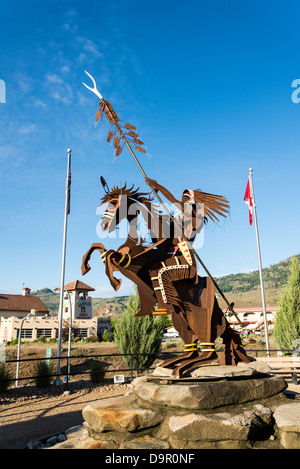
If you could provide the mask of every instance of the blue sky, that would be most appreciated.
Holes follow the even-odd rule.
[[[257,270],[258,266],[254,226],[249,227],[247,207],[243,201],[249,167],[253,167],[253,175],[263,268],[299,253],[300,104],[292,101],[292,81],[300,78],[300,54],[299,3],[290,1],[189,1],[150,0],[146,2],[130,0],[20,2],[13,0],[2,4],[0,23],[0,78],[6,84],[6,103],[0,103],[0,212],[1,218],[0,239],[1,259],[0,292],[20,293],[24,284],[33,290],[60,285],[67,149],[72,148],[71,212],[69,216],[65,282],[78,278],[94,287],[96,296],[109,297],[114,295],[97,254],[91,260],[92,270],[83,278],[80,270],[82,256],[93,242],[100,241],[95,231],[99,218],[96,211],[102,192],[98,176],[103,175],[110,186],[121,181],[146,188],[141,174],[126,149],[115,161],[112,146],[106,142],[108,123],[94,127],[98,98],[83,87],[82,81],[89,82],[84,70],[93,75],[103,96],[112,103],[120,118],[135,125],[151,156],[138,155],[146,174],[166,186],[178,197],[187,186],[226,196],[231,204],[231,216],[217,225],[209,224],[205,229],[203,246],[197,252],[213,276]],[[132,293],[132,285],[124,279],[118,295]],[[108,248],[118,246],[111,240],[104,240]]]

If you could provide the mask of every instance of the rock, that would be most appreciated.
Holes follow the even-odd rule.
[[[171,377],[172,373],[173,373],[173,369],[169,368],[168,368],[157,366],[151,375],[156,376]]]
[[[79,425],[70,428],[65,431],[65,436],[67,440],[75,438],[81,439],[87,436],[88,432],[84,427],[83,425]]]
[[[118,445],[113,441],[109,440],[102,440],[89,437],[85,438],[76,444],[75,449],[118,449]]]
[[[58,442],[64,442],[66,439],[66,435],[63,433],[62,433],[58,435],[57,438]]]
[[[62,442],[56,444],[50,447],[44,447],[43,449],[53,450],[60,449],[75,449],[74,443],[73,439],[69,439],[71,440],[66,440]],[[78,441],[75,442],[78,443]]]
[[[58,444],[58,438],[56,435],[51,437],[46,440],[45,447],[49,447],[54,446],[57,442]]]
[[[270,377],[227,381],[228,380],[220,381],[194,383],[186,382],[184,384],[171,384],[167,385],[149,381],[140,381],[136,383],[132,382],[134,394],[143,402],[154,405],[176,407],[184,409],[196,409],[200,410],[216,408],[225,405],[238,404],[247,402],[272,396],[286,389],[287,384],[283,378],[274,376]]]
[[[114,397],[92,403],[83,409],[83,416],[92,431],[97,433],[107,431],[131,432],[155,426],[161,422],[163,417],[160,413],[148,408],[142,408],[136,403],[134,394],[130,394],[126,396]]]
[[[41,443],[37,440],[33,440],[29,441],[29,442],[27,446],[27,449],[35,449],[39,448],[40,444]]]
[[[170,447],[169,443],[166,441],[159,440],[155,438],[151,438],[150,436],[146,436],[144,437],[136,438],[124,441],[120,446],[119,448],[122,449],[132,449],[137,450],[144,449],[148,450],[155,449],[169,449]]]
[[[223,365],[212,365],[210,364],[199,367],[190,372],[190,376],[193,377],[205,378],[207,379],[241,377],[247,377],[256,376],[259,374],[263,374],[270,373],[271,369],[267,363],[256,361],[252,362],[248,363],[239,362],[237,366]],[[151,376],[164,377],[172,377],[173,369],[157,366],[153,372]]]
[[[257,371],[250,367],[246,366],[240,367],[236,366],[224,365],[224,366],[221,365],[217,366],[206,366],[200,367],[191,372],[191,376],[195,377],[210,378],[222,378],[243,377],[250,377],[254,375],[257,375]]]
[[[237,367],[246,367],[254,370],[258,372],[263,374],[270,373],[272,371],[270,367],[267,363],[254,360],[255,361],[250,361],[250,362],[246,364],[242,362],[237,363]]]
[[[184,442],[199,441],[207,440],[210,441],[235,440],[250,440],[264,436],[272,431],[272,427],[271,410],[264,406],[259,405],[250,410],[244,410],[237,413],[224,412],[209,414],[199,414],[193,413],[181,416],[171,416],[169,420],[169,429],[172,433],[174,437]]]
[[[277,408],[274,413],[274,418],[279,431],[280,438],[282,446],[287,449],[300,449],[300,403],[296,402],[294,403],[284,404],[278,407]]]

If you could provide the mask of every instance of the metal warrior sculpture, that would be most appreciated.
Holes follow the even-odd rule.
[[[102,243],[94,243],[83,257],[81,270],[84,276],[90,269],[89,260],[95,250],[99,251],[112,287],[117,291],[122,282],[113,275],[116,270],[135,283],[140,299],[141,309],[135,316],[171,314],[174,326],[185,344],[184,352],[177,358],[165,361],[160,366],[173,369],[173,376],[178,378],[189,369],[215,361],[218,357],[215,350],[214,341],[219,337],[223,338],[224,349],[219,358],[219,364],[234,365],[241,361],[245,362],[249,361],[243,348],[239,334],[232,329],[219,306],[215,296],[215,286],[233,312],[233,309],[193,248],[193,241],[207,220],[218,221],[218,216],[226,217],[229,207],[228,201],[224,197],[195,190],[184,190],[180,202],[170,192],[154,180],[147,178],[133,150],[146,152],[133,126],[120,120],[110,104],[103,99],[96,87],[94,79],[88,74],[94,82],[94,88],[90,88],[100,99],[96,120],[104,113],[112,125],[107,139],[114,137],[116,156],[120,154],[125,144],[130,150],[152,192],[159,201],[164,211],[153,205],[153,196],[132,187],[123,186],[110,189],[102,176],[101,180],[105,193],[101,200],[101,204],[106,204],[106,209],[102,217],[101,226],[103,230],[114,231],[123,219],[127,219],[129,223],[129,231],[126,241],[116,250],[107,250]],[[137,236],[137,213],[141,214],[151,234],[151,243],[146,247]],[[175,216],[168,211],[158,192],[179,208],[179,215]],[[199,277],[197,270],[197,260],[208,273],[208,277]]]

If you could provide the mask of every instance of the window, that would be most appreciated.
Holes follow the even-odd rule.
[[[33,330],[31,329],[22,329],[21,334],[21,339],[31,339],[33,336]],[[21,329],[17,329],[17,338],[19,338],[20,330]]]
[[[50,338],[52,337],[52,329],[37,329],[37,338],[43,337]]]
[[[80,337],[80,336],[84,338],[87,338],[88,336],[88,329],[86,328],[80,328],[76,330],[75,335],[76,337]]]

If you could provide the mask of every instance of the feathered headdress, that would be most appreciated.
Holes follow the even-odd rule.
[[[222,196],[203,192],[199,189],[194,190],[184,190],[182,198],[182,202],[186,202],[185,198],[192,200],[196,203],[203,204],[204,208],[204,217],[209,217],[213,221],[219,221],[217,215],[224,217],[226,217],[229,212],[229,208],[230,208],[228,200]]]

